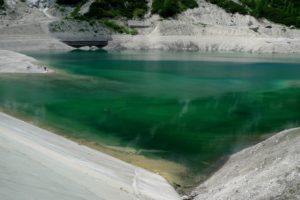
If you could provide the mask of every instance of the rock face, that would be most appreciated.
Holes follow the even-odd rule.
[[[230,157],[227,163],[209,179],[194,190],[192,194],[194,200],[247,200],[266,200],[270,199],[283,200],[300,199],[300,128],[284,131],[270,138],[265,141],[254,146],[246,149]]]
[[[63,20],[59,21],[56,21],[49,24],[49,30],[51,33],[51,35],[70,46],[77,48],[85,46],[95,46],[99,48],[103,47],[107,45],[109,40],[111,40],[110,31],[106,28],[99,22],[95,22],[91,23],[83,21],[67,20]]]
[[[45,8],[49,7],[55,3],[55,0],[28,0],[24,1],[16,0],[5,0],[5,2],[10,8],[14,8],[16,7],[18,3],[22,2],[26,2],[27,6],[29,6],[31,8]]]
[[[64,44],[57,39],[50,35],[49,31],[48,24],[59,19],[51,15],[48,8],[41,9],[36,7],[40,7],[52,2],[51,0],[47,1],[32,1],[24,2],[20,0],[5,0],[6,5],[7,7],[6,11],[6,15],[0,15],[0,48],[3,49],[17,51],[29,51],[44,50],[53,49],[68,50],[72,49],[72,48]],[[28,5],[27,3],[32,2],[35,7],[31,9]]]
[[[104,27],[102,23],[98,22],[92,22],[72,20],[62,20],[58,21],[55,21],[49,24],[49,30],[51,34],[55,37],[60,39],[61,40],[69,40],[67,39],[76,40],[91,40],[89,41],[98,40],[104,40],[106,41],[111,40],[111,36],[110,38],[111,33],[108,29]]]
[[[53,3],[54,5],[54,0],[26,0],[26,2],[29,7],[44,8],[50,7]]]
[[[44,32],[51,32],[52,34],[47,34],[47,38],[63,40],[66,38],[86,38],[94,40],[108,36],[109,44],[104,48],[109,49],[153,50],[179,50],[202,51],[218,51],[222,52],[226,51],[239,52],[262,53],[300,53],[300,30],[295,29],[295,27],[288,27],[273,23],[264,19],[258,20],[251,16],[236,14],[229,14],[219,7],[204,0],[198,0],[199,7],[194,9],[190,9],[180,14],[173,19],[162,19],[156,15],[146,17],[145,21],[148,26],[141,26],[135,27],[139,33],[138,35],[115,34],[110,37],[111,33],[104,33],[108,31],[102,25],[91,22],[79,22],[75,20],[71,20],[65,23],[65,17],[70,15],[74,8],[68,7],[60,8],[56,6],[52,6],[56,0],[25,0],[26,2],[19,0],[5,0],[8,10],[6,15],[0,15],[0,28],[6,31],[21,27],[19,30],[31,23],[32,27],[38,24],[44,24],[57,21],[49,25],[50,31],[47,27]],[[94,0],[88,0],[80,9],[81,14],[86,13]],[[66,48],[56,40],[48,45],[47,43],[47,48],[53,49],[53,43],[58,47],[54,48]],[[6,42],[6,34],[3,41],[0,37],[0,42]],[[19,27],[7,28],[11,25],[16,25]],[[8,49],[13,49],[14,45]],[[2,45],[1,48],[7,48]]]

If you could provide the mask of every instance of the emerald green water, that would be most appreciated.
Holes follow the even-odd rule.
[[[75,51],[67,53],[59,53],[43,52],[29,54],[56,68],[59,73],[52,75],[0,75],[0,108],[24,115],[30,119],[44,124],[75,138],[112,145],[136,148],[140,153],[150,157],[158,157],[184,164],[194,170],[200,171],[206,168],[207,164],[217,160],[278,131],[288,128],[299,126],[300,114],[300,60],[296,57],[284,59],[278,58],[264,58],[244,55],[242,60],[240,55],[223,55],[213,54],[200,56],[199,53],[161,52],[106,52],[102,51],[90,52]]]

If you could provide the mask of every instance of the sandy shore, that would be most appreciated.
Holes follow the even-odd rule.
[[[54,71],[44,64],[41,64],[40,62],[33,58],[22,54],[10,51],[4,50],[0,50],[0,73],[50,73]]]
[[[14,199],[18,200],[26,197],[29,199],[41,199],[48,200],[59,199],[64,200],[89,199],[87,200],[100,199],[135,199],[178,200],[180,198],[172,187],[160,176],[129,164],[97,151],[81,145],[49,132],[26,123],[2,113],[0,113],[0,153],[1,157],[0,166],[0,189],[1,199]]]

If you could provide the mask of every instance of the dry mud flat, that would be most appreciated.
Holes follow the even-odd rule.
[[[231,156],[225,165],[210,178],[205,182],[195,189],[192,195],[194,200],[264,200],[272,199],[281,200],[296,200],[300,199],[300,128],[297,128],[284,131],[252,147],[243,150]]]

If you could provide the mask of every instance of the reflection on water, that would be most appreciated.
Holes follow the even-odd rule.
[[[251,58],[247,57],[234,62],[224,55],[218,57],[212,54],[206,58],[193,53],[131,52],[86,52],[77,51],[68,53],[36,53],[31,55],[67,73],[51,75],[1,75],[0,82],[0,106],[4,109],[17,112],[48,125],[56,129],[62,130],[71,137],[118,146],[134,148],[144,155],[162,158],[181,163],[197,171],[207,168],[207,164],[257,141],[270,134],[283,129],[298,126],[300,117],[300,90],[299,86],[300,72],[299,60],[291,58],[292,62],[282,59]],[[216,58],[217,62],[209,61]]]

